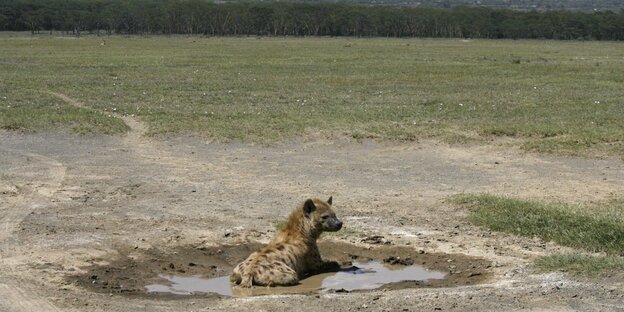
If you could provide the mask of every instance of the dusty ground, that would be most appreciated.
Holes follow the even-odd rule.
[[[534,275],[528,266],[528,259],[562,249],[552,243],[492,232],[470,225],[465,219],[466,212],[444,202],[447,196],[462,192],[484,192],[523,197],[572,202],[604,200],[624,193],[624,163],[617,160],[592,160],[529,155],[498,146],[454,147],[428,142],[404,144],[304,141],[269,147],[238,144],[217,144],[187,137],[153,140],[142,137],[145,127],[137,119],[123,117],[133,131],[124,137],[80,136],[58,133],[29,134],[0,132],[0,299],[0,311],[158,311],[255,310],[259,311],[322,310],[332,311],[501,310],[624,310],[623,277],[586,278],[555,273]],[[213,250],[219,246],[266,242],[275,231],[274,223],[284,219],[290,211],[307,197],[326,197],[334,195],[335,209],[346,225],[342,233],[325,237],[324,241],[351,244],[352,248],[382,252],[387,246],[365,240],[379,234],[394,247],[412,249],[415,253],[457,259],[446,264],[436,260],[436,265],[449,271],[478,272],[478,281],[427,287],[414,287],[365,292],[267,296],[233,299],[204,296],[179,297],[144,295],[138,287],[123,286],[103,288],[84,281],[96,274],[101,282],[107,268],[114,268],[128,279],[137,278],[133,271],[166,268],[169,263],[181,263],[182,274],[227,274],[228,264],[245,255],[244,248],[223,261],[200,252]]]

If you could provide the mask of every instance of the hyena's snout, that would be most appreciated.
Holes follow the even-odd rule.
[[[342,228],[343,224],[343,222],[337,219],[336,226],[338,231],[339,230]]]
[[[328,231],[333,232],[338,231],[342,228],[343,224],[344,223],[337,218],[333,218],[333,220],[331,220],[325,230]]]

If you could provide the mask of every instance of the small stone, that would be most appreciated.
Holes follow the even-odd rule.
[[[385,239],[384,236],[378,235],[374,235],[372,236],[367,237],[363,239],[362,238],[362,242],[372,244],[390,244],[391,242]]]
[[[382,260],[385,262],[383,263],[388,263],[392,265],[405,265],[407,266],[412,265],[415,263],[414,262],[410,257],[402,259],[401,257],[396,257],[392,256]]]

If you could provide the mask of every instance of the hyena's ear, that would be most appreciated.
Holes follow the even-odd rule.
[[[333,196],[330,196],[330,197],[327,201],[328,204],[331,205],[332,205],[332,202]]]
[[[305,203],[304,204],[303,208],[305,215],[309,215],[311,213],[316,209],[316,207],[312,199],[307,199]]]

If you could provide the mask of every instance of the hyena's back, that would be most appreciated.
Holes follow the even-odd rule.
[[[283,285],[285,286],[297,284],[299,279],[297,273],[280,258],[277,253],[267,254],[256,252],[247,259],[236,266],[234,269],[230,280],[242,287],[252,287],[252,285],[269,286]],[[273,256],[268,258],[268,255]]]

